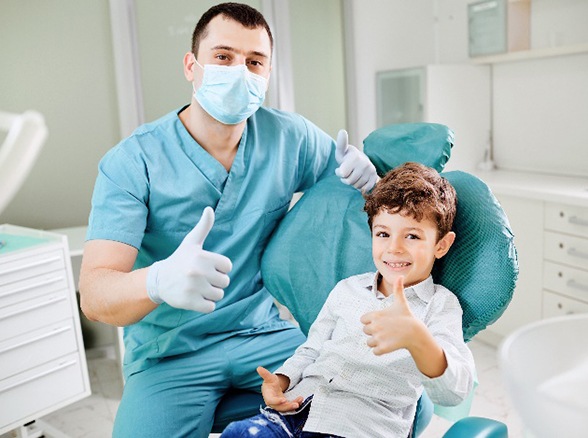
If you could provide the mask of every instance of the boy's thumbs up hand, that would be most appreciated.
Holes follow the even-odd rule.
[[[394,300],[391,306],[385,309],[364,314],[360,320],[364,325],[363,331],[369,336],[367,340],[367,345],[373,348],[374,355],[380,355],[394,351],[403,348],[409,348],[413,339],[415,323],[419,323],[412,313],[407,300],[404,294],[404,278],[400,277],[395,280],[393,291]]]
[[[216,307],[215,302],[223,298],[224,290],[229,284],[230,280],[228,274],[233,269],[230,259],[220,254],[206,251],[202,249],[203,244],[214,224],[214,210],[208,206],[203,212],[201,219],[185,238],[175,252],[166,259],[155,263],[149,269],[146,286],[148,295],[151,300],[158,304],[165,302],[174,307],[206,313],[212,312]]]

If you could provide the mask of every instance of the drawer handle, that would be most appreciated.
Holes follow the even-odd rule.
[[[37,304],[33,306],[18,310],[9,314],[3,315],[5,316],[0,316],[0,320],[9,318],[17,315],[23,313],[50,305],[60,301],[64,300],[68,297],[64,296],[58,296],[56,297],[52,297],[48,300]]]
[[[583,284],[575,281],[575,280],[572,279],[567,281],[566,286],[570,288],[588,292],[588,285]]]
[[[30,263],[25,265],[21,265],[11,269],[2,272],[2,274],[8,274],[16,272],[35,267],[46,264],[49,264],[56,261],[60,261],[61,257],[56,256],[56,257],[47,258],[45,259]]]
[[[574,248],[570,248],[567,252],[568,255],[581,258],[588,259],[588,253],[580,251]]]
[[[568,222],[572,224],[584,226],[588,226],[588,220],[575,216],[571,216],[570,218],[569,216]]]
[[[6,297],[6,296],[22,292],[39,287],[46,286],[64,279],[64,276],[58,276],[60,277],[55,277],[42,281],[19,288],[0,295],[0,298]]]
[[[66,326],[59,328],[52,331],[24,341],[17,344],[12,345],[4,349],[0,350],[0,354],[3,354],[11,350],[19,348],[36,342],[50,337],[55,336],[64,332],[71,330],[72,326]]]
[[[55,367],[23,380],[15,383],[4,388],[0,389],[0,393],[5,392],[11,389],[24,384],[40,378],[58,371],[76,364],[78,362],[75,360],[69,360],[71,361],[64,362],[59,364]]]

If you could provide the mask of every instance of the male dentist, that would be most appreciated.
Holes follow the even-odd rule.
[[[81,307],[89,319],[125,327],[124,391],[115,422],[114,437],[207,437],[215,421],[240,419],[255,414],[262,399],[252,405],[216,410],[223,396],[232,388],[260,392],[261,380],[255,369],[261,364],[270,370],[279,367],[305,339],[299,329],[280,319],[272,298],[264,287],[260,274],[260,259],[273,230],[286,213],[293,193],[305,190],[335,171],[344,182],[366,192],[377,180],[375,168],[364,154],[348,143],[344,132],[336,144],[328,135],[300,115],[262,107],[271,70],[273,40],[269,26],[257,10],[239,3],[222,3],[211,8],[199,19],[193,34],[191,51],[184,56],[184,74],[194,91],[190,104],[138,129],[106,154],[100,163],[94,193],[80,281]]]

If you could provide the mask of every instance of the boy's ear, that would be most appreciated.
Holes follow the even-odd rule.
[[[454,242],[456,236],[454,232],[450,230],[446,235],[442,237],[436,245],[435,257],[438,259],[442,257],[447,253]]]

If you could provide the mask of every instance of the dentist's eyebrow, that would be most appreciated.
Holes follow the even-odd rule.
[[[241,53],[240,51],[232,47],[223,45],[218,45],[211,48],[211,51],[218,50],[223,50],[235,53]],[[262,52],[258,51],[252,51],[247,54],[252,54],[261,57],[268,59],[270,57],[266,54]]]

